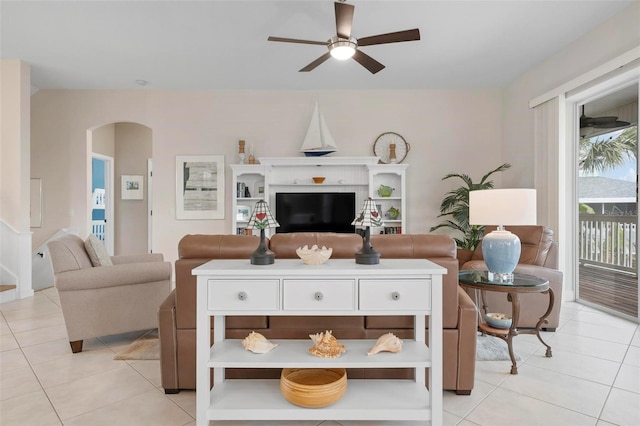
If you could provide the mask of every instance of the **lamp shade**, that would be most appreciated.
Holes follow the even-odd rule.
[[[514,188],[510,189],[495,189],[470,191],[469,196],[469,224],[474,225],[532,225],[536,224],[536,190],[524,188]]]
[[[355,218],[351,224],[360,227],[368,227],[375,226],[373,227],[383,226],[384,224],[381,217],[381,214],[372,199],[369,196],[365,201],[359,215]]]
[[[482,248],[483,256],[489,272],[489,279],[502,282],[513,282],[513,273],[518,263],[521,252],[521,244],[519,238],[514,234],[504,229],[504,225],[534,225],[536,221],[536,191],[532,189],[493,189],[472,191],[469,194],[469,225],[498,225],[497,230],[485,235],[482,241]]]
[[[247,229],[256,229],[261,230],[278,227],[280,226],[273,216],[270,210],[268,204],[263,200],[261,200],[256,203],[249,221],[247,225]]]

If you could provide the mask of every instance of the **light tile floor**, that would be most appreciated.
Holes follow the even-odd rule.
[[[142,333],[133,333],[85,341],[84,352],[71,355],[56,290],[52,288],[38,292],[33,297],[0,305],[0,425],[38,426],[67,425],[195,425],[195,392],[183,391],[175,395],[165,395],[161,387],[158,361],[115,361],[112,356]],[[611,316],[575,303],[563,303],[560,325],[556,333],[544,333],[553,350],[553,358],[545,358],[543,348],[533,335],[522,335],[514,338],[514,348],[521,358],[518,375],[509,375],[509,361],[481,361],[476,363],[476,383],[471,396],[458,396],[452,392],[444,391],[445,425],[599,425],[640,425],[640,330],[638,324]],[[320,422],[216,422],[215,426],[275,425],[334,426],[410,425],[416,422]]]

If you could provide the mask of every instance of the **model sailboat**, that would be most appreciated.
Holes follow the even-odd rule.
[[[307,156],[323,156],[334,152],[338,150],[324,119],[319,110],[317,102],[316,103],[309,127],[303,143],[300,150]]]

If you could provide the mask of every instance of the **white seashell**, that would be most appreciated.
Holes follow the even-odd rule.
[[[245,349],[254,353],[262,354],[270,351],[278,345],[272,343],[261,334],[253,331],[241,341]]]
[[[402,350],[403,341],[392,333],[386,333],[378,338],[378,339],[372,348],[367,353],[367,355],[373,355],[383,351],[391,352],[396,353]]]
[[[296,252],[298,256],[302,259],[303,263],[310,265],[317,265],[322,264],[328,260],[331,256],[332,252],[332,248],[327,248],[324,246],[320,249],[317,245],[313,245],[310,250],[306,244],[305,246],[297,249]]]
[[[310,354],[323,358],[336,358],[346,351],[346,347],[338,342],[336,338],[332,335],[332,331],[327,330],[323,333],[318,333],[313,335],[309,335],[314,344],[309,350]]]

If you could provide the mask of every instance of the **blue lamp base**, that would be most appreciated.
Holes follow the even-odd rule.
[[[514,234],[504,229],[501,225],[498,229],[488,234],[483,238],[482,243],[483,256],[489,272],[489,279],[493,281],[504,282],[513,282],[513,272],[518,263],[521,252],[521,244],[519,238]]]

